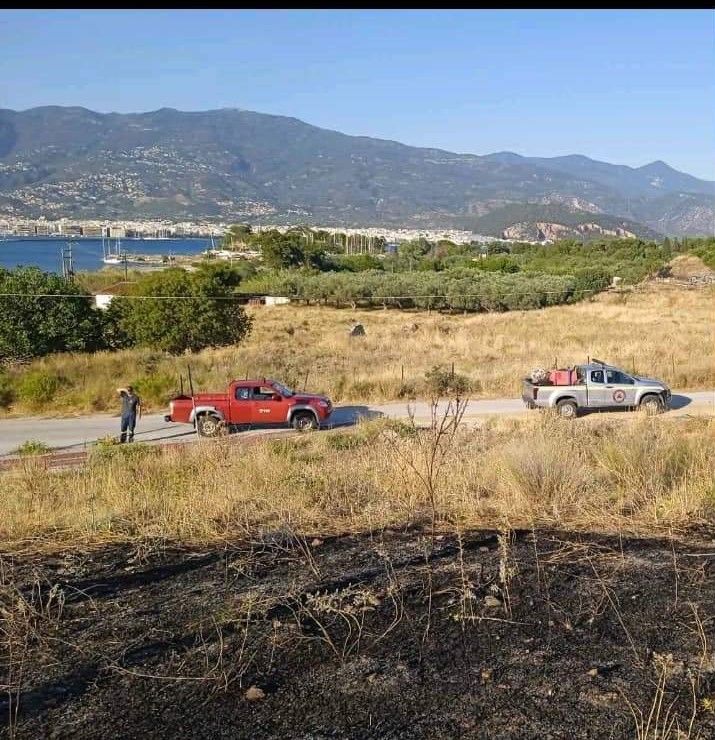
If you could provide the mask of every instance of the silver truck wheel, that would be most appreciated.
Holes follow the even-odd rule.
[[[576,417],[577,413],[577,405],[575,401],[569,400],[560,401],[557,405],[557,411],[559,416],[565,418],[571,419]]]
[[[640,407],[644,409],[648,415],[655,415],[661,413],[663,406],[662,400],[658,396],[650,395],[641,400]]]

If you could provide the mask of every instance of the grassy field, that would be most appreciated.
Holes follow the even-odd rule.
[[[85,469],[50,473],[33,459],[0,474],[4,514],[0,523],[0,539],[9,547],[34,547],[156,538],[188,544],[201,544],[262,536],[267,532],[287,529],[302,535],[330,535],[431,522],[433,514],[439,528],[556,526],[577,530],[662,533],[712,519],[715,508],[715,422],[708,419],[661,420],[644,416],[634,420],[597,420],[594,424],[574,426],[548,416],[521,420],[491,420],[480,428],[458,427],[453,438],[382,420],[367,422],[348,432],[321,433],[257,443],[244,455],[233,439],[209,441],[166,450],[142,446],[97,448]]]
[[[46,737],[60,729],[78,737],[134,736],[179,735],[189,725],[207,739],[232,726],[261,736],[332,735],[416,737],[513,737],[514,727],[530,726],[543,737],[704,738],[713,730],[713,587],[707,572],[715,511],[715,419],[652,417],[640,414],[593,416],[575,425],[546,414],[490,419],[478,427],[425,428],[378,418],[347,429],[241,443],[241,435],[164,448],[142,445],[97,445],[82,468],[51,472],[32,454],[0,474],[0,708],[12,738]],[[520,377],[533,366],[582,361],[588,354],[667,379],[678,389],[714,387],[712,292],[652,286],[571,306],[508,314],[458,315],[288,307],[254,308],[256,332],[241,348],[206,351],[189,359],[200,388],[219,388],[231,377],[263,373],[329,393],[338,401],[388,400],[420,389],[427,370],[441,363],[470,378],[477,397],[515,395]],[[114,387],[131,381],[158,411],[187,361],[148,351],[49,357],[6,376],[0,392],[22,394],[13,411],[76,413],[115,409]],[[353,318],[365,325],[366,338],[347,337]]]
[[[75,414],[116,410],[116,387],[130,382],[137,387],[149,411],[163,411],[170,396],[179,389],[179,373],[186,375],[187,362],[191,363],[196,389],[221,390],[232,377],[271,376],[297,388],[327,393],[337,402],[380,402],[422,394],[424,373],[437,364],[451,367],[471,380],[474,398],[509,397],[520,393],[520,379],[535,366],[563,365],[586,361],[587,356],[622,365],[625,369],[665,379],[676,390],[691,390],[715,388],[713,289],[694,290],[653,284],[621,292],[611,292],[580,304],[530,311],[461,315],[385,310],[358,310],[295,306],[250,307],[255,319],[253,335],[240,347],[206,350],[190,357],[173,357],[151,350],[131,350],[113,353],[54,355],[0,377],[0,406],[5,405],[5,413]],[[352,338],[347,335],[353,320],[363,323],[367,336]]]
[[[4,514],[0,521],[0,708],[13,739],[66,735],[81,738],[182,736],[192,726],[192,737],[213,739],[231,726],[237,738],[276,737],[514,738],[514,728],[533,727],[539,737],[634,740],[712,737],[715,589],[710,573],[715,495],[715,421],[702,419],[596,419],[586,426],[539,415],[525,420],[496,420],[479,429],[458,427],[453,435],[371,420],[350,431],[318,433],[242,446],[233,438],[165,450],[137,445],[98,448],[84,469],[47,474],[34,458],[0,475]]]

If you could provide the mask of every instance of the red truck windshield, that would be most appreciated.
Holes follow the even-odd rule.
[[[272,384],[274,388],[281,396],[286,397],[292,397],[295,393],[281,384],[281,383],[274,381]]]

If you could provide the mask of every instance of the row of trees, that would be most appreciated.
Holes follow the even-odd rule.
[[[308,227],[300,226],[293,227],[284,232],[274,229],[258,232],[254,232],[249,224],[236,224],[229,229],[222,242],[222,248],[237,251],[250,249],[261,252],[264,264],[268,267],[277,269],[305,267],[328,270],[339,269],[339,263],[329,258],[333,255],[366,255],[384,252],[385,242],[384,237],[369,237],[365,235],[348,235],[344,233],[331,233],[324,230],[314,230]]]
[[[37,268],[21,268],[11,271],[0,269],[0,360],[4,363],[65,351],[91,352],[103,349],[117,349],[135,346],[149,346],[173,353],[238,343],[251,331],[251,320],[236,300],[235,290],[242,279],[240,272],[225,265],[203,267],[194,274],[174,268],[141,277],[126,296],[115,297],[106,311],[95,308],[92,295],[81,287],[53,274],[43,272]]]
[[[479,311],[527,309],[579,300],[606,288],[614,274],[632,282],[658,271],[678,252],[694,253],[715,268],[715,238],[687,239],[660,244],[633,239],[592,241],[585,245],[577,240],[564,240],[548,246],[515,243],[488,245],[489,254],[482,259],[479,245],[457,245],[445,240],[433,244],[424,239],[403,243],[396,254],[380,258],[370,254],[327,255],[320,245],[294,230],[286,234],[268,231],[256,236],[264,249],[264,268],[258,270],[251,264],[205,264],[192,274],[176,268],[138,277],[127,296],[116,296],[107,312],[95,309],[90,292],[81,286],[35,268],[0,269],[0,362],[66,351],[92,351],[146,345],[174,353],[240,342],[251,330],[251,321],[236,300],[236,293],[281,294],[312,302]]]
[[[570,274],[583,269],[597,269],[634,283],[661,269],[682,245],[667,240],[663,243],[633,239],[603,239],[584,242],[572,238],[545,245],[522,243],[457,244],[445,239],[433,242],[423,238],[402,242],[394,254],[381,254],[379,259],[372,253],[335,256],[344,247],[336,245],[334,236],[323,231],[313,231],[305,227],[296,227],[284,233],[272,230],[254,234],[249,226],[239,225],[232,228],[226,238],[226,244],[248,246],[261,252],[264,266],[274,269],[310,269],[322,271],[353,271],[383,269],[387,272],[441,271],[465,268],[501,273],[536,272],[555,274]],[[376,242],[380,254],[384,245],[383,240]]]
[[[526,243],[491,243],[487,245],[458,245],[445,241],[433,243],[421,240],[401,244],[396,254],[387,256],[384,260],[384,268],[389,271],[413,270],[424,271],[439,271],[460,268],[467,268],[501,273],[538,272],[552,274],[572,274],[578,270],[593,269],[608,273],[612,277],[617,275],[628,282],[636,282],[660,270],[673,256],[672,245],[634,239],[592,241],[584,244],[577,240],[564,240],[548,245],[537,245]]]
[[[240,343],[251,331],[251,320],[238,301],[241,293],[269,293],[287,295],[310,302],[477,311],[501,311],[542,307],[580,299],[607,286],[609,276],[591,270],[568,276],[487,273],[471,270],[389,273],[379,270],[355,272],[310,272],[294,270],[267,270],[246,279],[240,268],[218,263],[205,266],[193,273],[176,268],[141,276],[125,295],[116,296],[106,311],[95,308],[92,295],[78,285],[36,268],[20,268],[14,271],[0,270],[0,360],[7,362],[67,351],[92,352],[97,350],[147,346],[172,353]]]
[[[439,272],[407,272],[391,274],[381,271],[369,271],[357,273],[330,273],[308,274],[288,270],[263,274],[245,282],[240,289],[291,296],[297,300],[334,305],[363,305],[408,308],[428,308],[440,310],[495,311],[522,310],[549,306],[582,299],[604,289],[611,281],[608,275],[595,271],[582,271],[578,274],[558,276],[532,273],[516,274],[489,273],[463,269]]]

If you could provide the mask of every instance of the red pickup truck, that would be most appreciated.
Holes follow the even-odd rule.
[[[229,384],[228,393],[199,393],[192,396],[179,396],[170,401],[170,413],[164,416],[164,421],[194,424],[199,435],[206,437],[216,437],[234,427],[247,426],[289,425],[298,430],[317,429],[331,414],[333,409],[331,400],[325,396],[294,392],[275,380],[265,379],[233,381]]]

